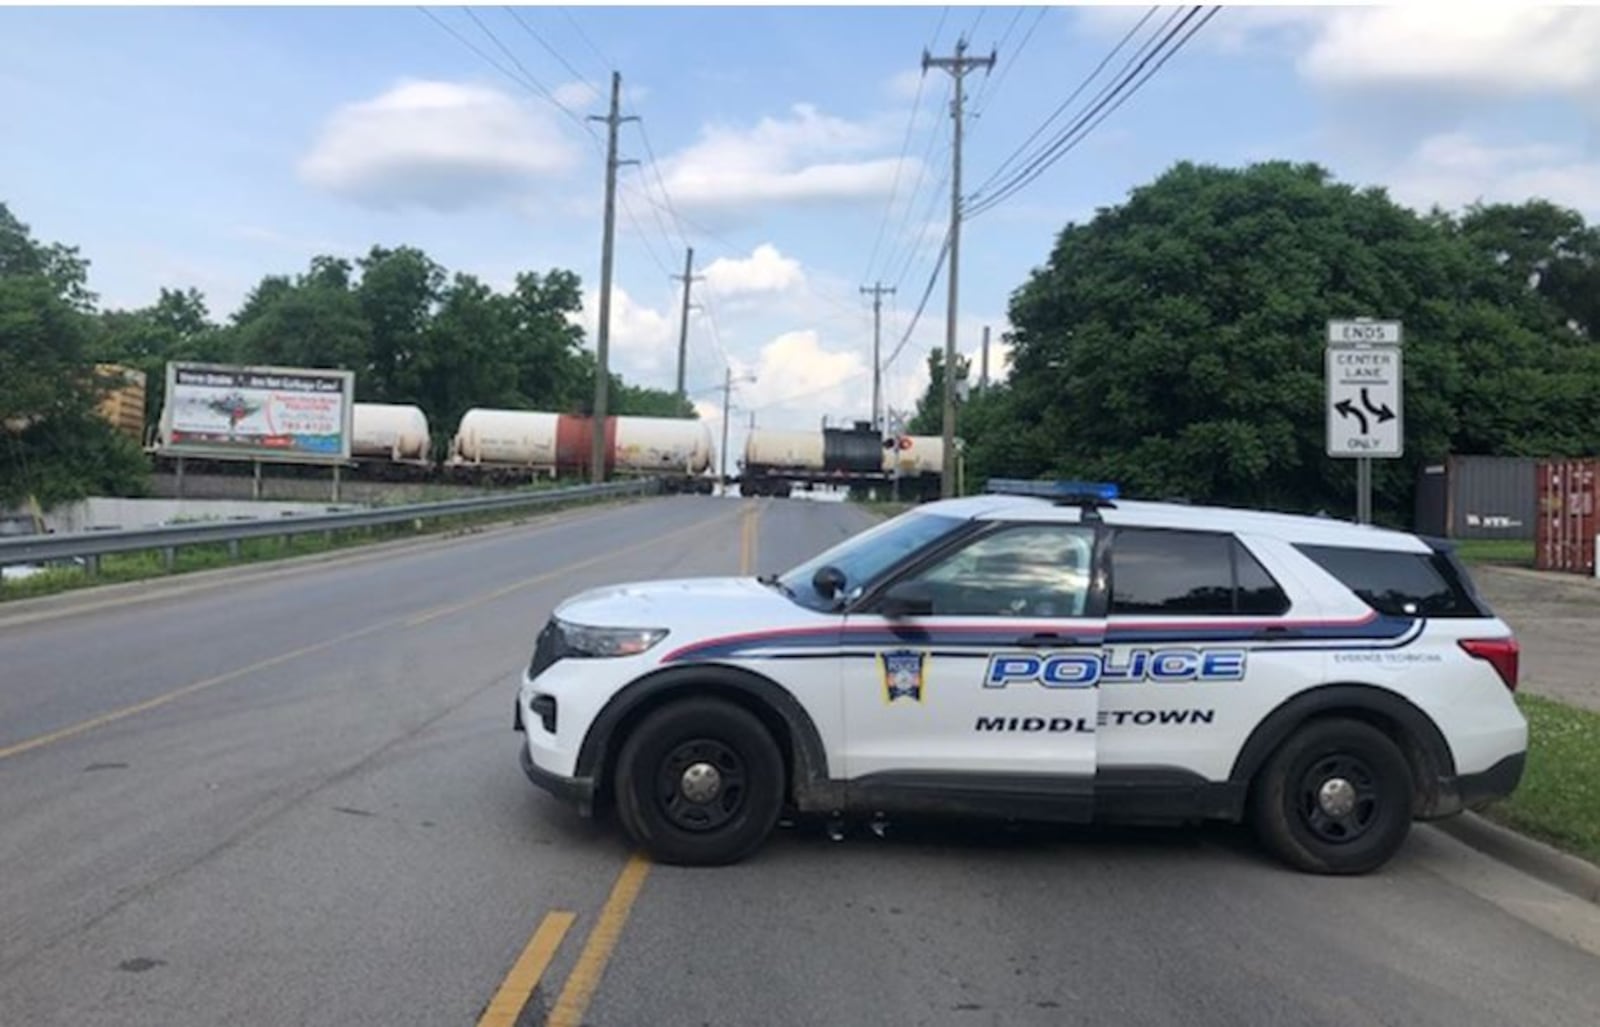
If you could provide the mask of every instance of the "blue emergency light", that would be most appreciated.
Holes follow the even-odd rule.
[[[985,491],[992,494],[1019,495],[1066,501],[1100,500],[1105,503],[1119,498],[1119,487],[1114,483],[1103,483],[1062,480],[1031,480],[995,478],[987,481]]]

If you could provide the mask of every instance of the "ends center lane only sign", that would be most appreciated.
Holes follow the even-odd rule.
[[[1402,353],[1399,346],[1394,344],[1354,345],[1331,343],[1326,351],[1327,415],[1327,443],[1329,456],[1349,458],[1395,458],[1403,455]]]

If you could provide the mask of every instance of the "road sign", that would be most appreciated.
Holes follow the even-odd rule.
[[[1377,344],[1396,346],[1401,345],[1402,323],[1397,321],[1379,321],[1367,319],[1331,320],[1327,323],[1327,341],[1330,346],[1340,345]]]
[[[1329,456],[1339,458],[1396,458],[1403,455],[1403,416],[1402,355],[1399,345],[1331,345],[1326,349],[1327,416],[1327,449]]]

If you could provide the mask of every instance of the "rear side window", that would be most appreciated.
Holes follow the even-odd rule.
[[[1205,616],[1276,615],[1285,612],[1289,605],[1286,595],[1269,574],[1233,536],[1226,534],[1150,529],[1118,529],[1112,545],[1111,568],[1112,589],[1111,614],[1129,614]]]
[[[1471,590],[1445,554],[1402,552],[1326,546],[1300,545],[1296,548],[1342,583],[1376,611],[1385,615],[1472,618],[1489,616],[1475,599]]]

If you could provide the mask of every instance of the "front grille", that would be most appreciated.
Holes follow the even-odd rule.
[[[539,633],[529,669],[529,678],[535,678],[559,660],[563,655],[560,630],[556,621],[553,617]]]

